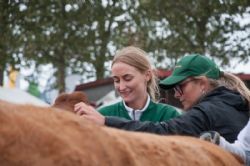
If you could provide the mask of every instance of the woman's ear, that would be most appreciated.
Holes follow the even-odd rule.
[[[209,81],[207,77],[203,76],[201,76],[200,79],[200,83],[201,91],[203,92],[207,92],[209,89]]]
[[[147,82],[152,78],[152,71],[151,70],[147,70],[145,73],[145,77]]]

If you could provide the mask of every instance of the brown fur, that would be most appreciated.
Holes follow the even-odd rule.
[[[51,111],[55,108],[47,108],[24,105],[16,105],[0,101],[0,165],[3,166],[46,166],[81,166],[85,165],[108,166],[131,166],[136,165],[147,166],[158,165],[156,166],[170,165],[174,166],[179,165],[209,165],[213,166],[215,165],[236,166],[241,165],[234,157],[234,156],[215,145],[211,143],[194,138],[181,136],[161,136],[143,133],[129,132],[98,126],[83,118],[70,113],[66,111]]]
[[[53,105],[51,106],[58,108],[66,110],[71,112],[75,112],[73,111],[74,109],[74,105],[80,102],[84,102],[84,103],[88,104],[90,103],[86,95],[85,94],[85,93],[78,91],[76,91],[69,94],[67,93],[63,93],[58,96],[55,101]]]

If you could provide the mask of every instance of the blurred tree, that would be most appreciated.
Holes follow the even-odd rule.
[[[127,35],[126,37],[128,26],[124,25],[128,22],[132,20],[129,14],[130,9],[134,7],[134,0],[119,0],[121,1],[113,0],[102,0],[98,1],[93,1],[84,8],[88,14],[88,23],[84,25],[89,27],[85,29],[86,38],[88,41],[88,47],[85,47],[86,51],[88,51],[90,58],[90,62],[93,66],[95,70],[97,79],[105,77],[105,71],[109,70],[109,66],[104,63],[109,61],[113,58],[114,50],[130,43],[126,42],[121,42],[121,40],[125,40],[129,37]]]
[[[63,0],[62,1],[56,0],[46,0],[37,2],[33,1],[27,1],[22,4],[27,8],[22,12],[25,13],[25,18],[23,22],[25,27],[25,38],[23,42],[23,46],[24,50],[23,54],[26,59],[35,61],[37,65],[52,63],[56,70],[55,75],[57,80],[56,81],[55,86],[61,92],[65,91],[65,77],[71,73],[67,73],[70,66],[75,66],[71,63],[77,62],[77,58],[81,57],[82,60],[87,61],[89,58],[84,49],[86,45],[85,43],[87,40],[84,35],[84,25],[87,18],[82,16],[88,14],[82,10],[78,10],[79,7],[69,3],[69,1]]]
[[[250,32],[250,22],[243,24],[241,23],[242,15],[250,13],[250,1],[246,0],[233,0],[211,1],[190,0],[186,1],[176,0],[139,0],[140,2],[137,11],[133,17],[138,20],[137,27],[139,27],[138,32],[145,32],[143,36],[147,39],[144,46],[154,53],[156,58],[160,61],[168,58],[174,62],[180,56],[182,56],[187,53],[192,53],[194,52],[204,54],[208,54],[221,60],[222,60],[222,64],[229,64],[229,60],[237,57],[244,61],[250,55],[250,48],[249,41],[250,35],[249,33],[240,39],[239,34],[247,31]]]
[[[232,0],[210,1],[189,0],[184,2],[180,0],[119,0],[102,0],[98,1],[90,0],[45,0],[41,1],[21,0],[13,1],[2,1],[0,15],[0,59],[0,86],[2,83],[3,72],[8,65],[18,68],[21,64],[20,59],[24,58],[27,64],[32,61],[36,61],[36,65],[52,63],[56,70],[55,75],[57,79],[56,86],[61,92],[65,90],[65,77],[72,73],[76,73],[87,74],[92,77],[100,78],[105,77],[105,72],[109,70],[107,62],[111,60],[115,51],[123,46],[132,45],[136,45],[141,47],[151,54],[159,63],[157,63],[158,67],[165,62],[161,61],[168,59],[167,64],[173,65],[177,59],[187,53],[195,52],[205,54],[209,54],[222,60],[226,65],[232,57],[238,57],[244,60],[249,54],[249,34],[240,40],[235,36],[236,32],[245,32],[250,29],[249,22],[245,24],[240,23],[241,16],[245,13],[249,13],[250,9],[249,0]]]
[[[90,1],[45,0],[40,2],[31,1],[27,1],[22,4],[26,7],[23,11],[25,18],[23,21],[25,29],[24,35],[25,33],[24,46],[23,44],[25,58],[36,61],[38,65],[41,64],[52,63],[56,70],[55,75],[57,79],[56,84],[60,92],[65,91],[65,77],[73,72],[83,73],[92,72],[92,76],[96,76],[96,78],[103,78],[106,70],[105,62],[110,60],[112,57],[110,48],[117,46],[112,41],[114,37],[119,36],[124,21],[120,21],[118,17],[122,15],[126,12],[128,5],[123,4],[126,1],[98,1],[94,2]],[[92,64],[93,67],[89,70],[86,66],[86,62]]]
[[[22,48],[21,49],[22,42],[21,40],[22,36],[21,32],[22,30],[20,24],[21,26],[21,21],[23,17],[23,15],[20,11],[20,4],[19,2],[7,1],[1,1],[0,4],[0,57],[0,86],[4,85],[3,84],[4,71],[11,72],[8,70],[12,69],[17,70],[20,68],[20,63]]]

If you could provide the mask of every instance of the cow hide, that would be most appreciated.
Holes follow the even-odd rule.
[[[0,165],[3,166],[83,166],[87,165],[90,166],[132,166],[136,165],[141,166],[150,166],[154,165],[158,166],[165,165],[174,166],[178,165],[182,166],[191,165],[213,165],[237,166],[242,164],[237,161],[234,156],[217,146],[205,141],[200,140],[196,138],[181,136],[161,136],[145,133],[133,132],[129,132],[96,125],[85,119],[67,111],[54,111],[55,108],[38,107],[29,105],[18,105],[0,101]]]

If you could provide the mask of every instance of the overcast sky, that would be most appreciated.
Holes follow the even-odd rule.
[[[250,74],[250,56],[248,62],[249,63],[242,63],[242,62],[240,63],[236,61],[232,61],[231,63],[231,67],[226,67],[222,69],[225,71],[227,71],[235,73],[241,73]]]

